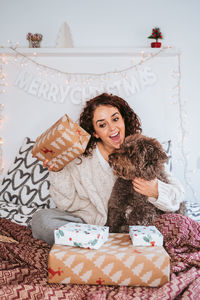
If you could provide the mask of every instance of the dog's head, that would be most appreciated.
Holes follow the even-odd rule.
[[[142,178],[146,180],[151,180],[155,178],[164,168],[164,164],[168,159],[168,158],[161,145],[156,139],[144,136],[140,134],[131,135],[126,137],[124,142],[117,151],[109,155],[109,163],[112,167],[116,175],[123,178],[127,180],[131,180],[137,177]]]

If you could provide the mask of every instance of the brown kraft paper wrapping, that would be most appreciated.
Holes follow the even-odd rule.
[[[82,154],[85,150],[90,139],[90,135],[82,128],[76,123],[69,118],[67,114],[66,114],[57,121],[57,122],[37,138],[34,146],[32,150],[32,155],[42,161],[49,160],[48,165],[54,165],[52,171],[59,171],[71,161]]]
[[[154,247],[146,246],[138,247],[140,246],[134,247],[128,234],[110,233],[108,241],[105,243],[97,250],[91,249],[86,249],[72,246],[58,245],[54,244],[51,249],[48,259],[48,282],[51,283],[74,284],[93,284],[133,286],[141,286],[158,287],[163,285],[169,281],[170,275],[170,257],[163,247],[156,246]]]

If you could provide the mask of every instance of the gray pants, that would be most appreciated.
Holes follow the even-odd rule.
[[[84,222],[81,218],[75,217],[68,213],[55,208],[51,209],[42,209],[35,212],[32,218],[32,225],[31,223],[33,237],[37,239],[40,239],[46,242],[50,245],[54,245],[54,230],[59,227],[64,225],[69,222],[84,223]]]

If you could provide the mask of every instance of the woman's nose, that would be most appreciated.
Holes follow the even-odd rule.
[[[109,129],[112,131],[114,131],[116,128],[115,124],[111,123],[109,123]]]

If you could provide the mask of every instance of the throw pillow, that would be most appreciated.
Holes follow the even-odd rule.
[[[50,208],[55,207],[49,193],[49,188],[50,184],[48,178],[49,173],[47,168],[44,168],[41,162],[37,159],[33,157],[31,151],[33,147],[34,143],[30,138],[26,137],[15,158],[14,163],[10,167],[6,175],[2,181],[0,189],[0,216],[10,219],[17,223],[28,225],[32,217],[33,213],[37,210],[41,208]]]

